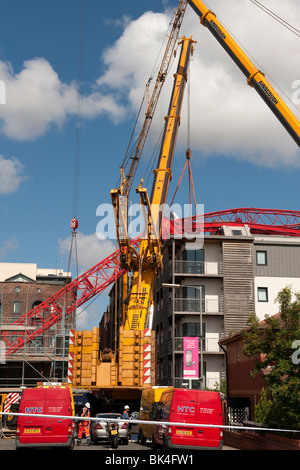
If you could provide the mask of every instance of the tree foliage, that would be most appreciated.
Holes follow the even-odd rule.
[[[291,287],[287,287],[280,291],[277,298],[280,314],[264,318],[264,322],[259,322],[253,315],[249,320],[249,327],[243,331],[244,343],[243,353],[250,357],[257,355],[258,359],[251,375],[263,374],[265,386],[255,412],[255,419],[261,423],[286,429],[300,429],[300,293],[294,293],[294,300]]]

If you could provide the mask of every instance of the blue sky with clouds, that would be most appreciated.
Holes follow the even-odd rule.
[[[79,220],[78,249],[80,269],[85,271],[114,249],[114,241],[99,240],[95,234],[99,218],[95,215],[98,205],[110,202],[110,190],[118,184],[119,172],[148,79],[151,75],[177,2],[172,0],[144,2],[102,2],[98,0],[12,0],[1,2],[0,29],[0,79],[6,83],[6,104],[0,104],[0,262],[36,262],[39,267],[67,267],[70,245],[70,221],[73,216],[74,169],[79,170],[78,210],[76,214]],[[188,7],[180,34],[193,37],[197,42],[190,72],[190,114],[188,120],[187,99],[183,107],[181,123],[173,166],[173,179],[169,194],[171,200],[185,162],[185,152],[189,141],[192,152],[192,168],[198,203],[204,204],[205,212],[240,207],[255,207],[299,210],[300,151],[263,102],[246,83],[244,77],[208,31],[200,25],[195,13]],[[300,104],[292,84],[299,79],[299,38],[256,7],[248,0],[234,1],[210,0],[206,3],[267,74],[273,86],[278,85],[281,94],[299,120]],[[135,181],[136,187],[144,173],[163,125],[168,105],[173,78],[172,73],[164,87]],[[264,0],[264,4],[299,29],[300,7],[297,0]],[[76,140],[77,104],[76,86],[80,70],[83,74],[81,138]],[[187,174],[175,202],[188,203],[187,180]],[[97,324],[101,311],[82,314],[82,319]],[[80,148],[80,167],[74,164]],[[133,184],[132,199],[136,195]]]

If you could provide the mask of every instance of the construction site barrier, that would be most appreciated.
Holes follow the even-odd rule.
[[[151,421],[146,420],[130,419],[122,419],[122,421],[132,424],[157,425],[176,426],[200,427],[207,428],[220,428],[230,430],[235,430],[239,429],[244,430],[262,431],[273,432],[300,433],[300,430],[284,429],[277,428],[259,427],[244,426],[228,425],[218,425],[208,424],[180,422]],[[119,420],[108,418],[85,417],[73,416],[49,415],[44,414],[22,413],[8,413],[13,416],[37,417],[42,418],[65,419],[79,421],[77,420],[92,421],[115,422]],[[0,412],[0,415],[7,415],[7,413]]]

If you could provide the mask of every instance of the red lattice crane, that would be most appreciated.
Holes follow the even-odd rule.
[[[102,292],[124,274],[126,270],[121,268],[119,262],[119,250],[117,250],[92,268],[83,274],[13,323],[11,326],[24,327],[24,331],[18,330],[2,331],[1,338],[6,343],[6,355],[9,356],[22,348],[27,343],[32,341],[49,328],[61,320],[63,315],[69,315],[86,302]],[[212,212],[199,216],[171,221],[171,233],[183,233],[182,227],[187,234],[198,224],[202,224],[204,233],[220,234],[222,226],[235,226],[248,225],[252,234],[259,234],[293,236],[300,237],[300,211],[250,208],[237,208],[234,209]],[[36,329],[25,333],[25,326],[31,319],[38,320]],[[69,298],[70,304],[65,306],[64,312],[62,306],[65,298]],[[131,242],[134,247],[138,246],[139,240],[135,239]],[[17,339],[11,341],[12,336]]]
[[[60,320],[62,319],[63,315],[68,316],[83,304],[102,292],[118,278],[122,276],[126,271],[119,266],[119,251],[117,250],[92,268],[77,278],[33,309],[19,318],[19,319],[10,325],[9,331],[2,331],[1,338],[5,343],[7,357],[24,347],[25,344],[35,339]],[[31,320],[37,327],[33,330],[25,330],[26,325],[31,324]],[[133,240],[133,246],[137,245],[138,240]],[[20,327],[24,327],[24,331],[20,331]],[[68,303],[64,306],[65,298]],[[15,325],[17,330],[12,330]]]
[[[231,209],[207,213],[203,215],[194,216],[170,221],[170,232],[176,234],[189,234],[201,231],[204,234],[221,235],[223,225],[234,227],[244,225],[248,226],[252,234],[278,235],[283,236],[291,236],[300,237],[300,211],[292,210],[265,209],[257,208],[236,208]],[[165,234],[167,233],[168,226],[167,224]]]

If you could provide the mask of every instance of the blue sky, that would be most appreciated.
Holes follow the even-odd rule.
[[[110,202],[110,191],[118,182],[119,172],[142,98],[177,2],[169,0],[117,2],[102,2],[98,0],[85,0],[85,16],[81,23],[81,0],[13,0],[1,2],[0,29],[0,79],[6,83],[6,104],[0,104],[0,262],[36,262],[39,267],[67,267],[70,244],[70,221],[73,216],[73,180],[75,164],[77,103],[76,86],[80,62],[83,74],[78,205],[77,216],[79,220],[78,253],[81,271],[91,267],[113,250],[114,241],[101,241],[94,235],[100,218],[95,215],[98,205]],[[188,7],[182,27],[182,35],[192,36],[197,42],[191,66],[190,117],[190,135],[187,129],[187,104],[184,104],[173,169],[173,183],[168,194],[172,197],[185,162],[185,151],[189,141],[192,152],[192,168],[197,200],[207,212],[238,207],[255,207],[299,210],[300,151],[266,106],[250,87],[246,85],[244,77],[208,31],[201,27],[195,13]],[[299,38],[261,11],[248,0],[235,1],[207,0],[207,4],[263,69],[288,97],[285,100],[299,120],[299,103],[293,87],[299,79]],[[132,191],[133,200],[139,180],[144,173],[162,127],[168,104],[173,79],[171,73],[162,95]],[[300,22],[300,7],[297,0],[264,0],[264,4],[298,29]],[[98,310],[82,315],[82,325],[87,328],[97,324],[102,312]],[[187,174],[175,202],[188,203]],[[83,48],[82,63],[79,59],[80,44]],[[83,41],[80,41],[80,27],[83,23]]]

